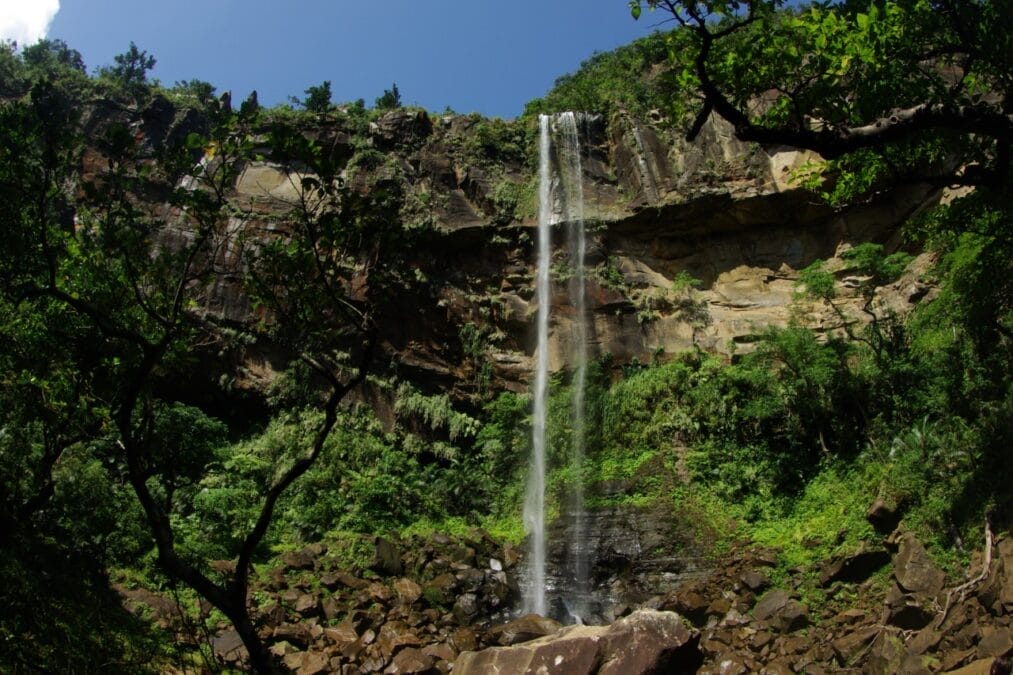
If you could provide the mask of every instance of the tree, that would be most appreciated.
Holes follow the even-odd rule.
[[[22,59],[29,68],[40,68],[54,64],[75,70],[81,73],[85,73],[85,66],[81,54],[76,50],[72,49],[62,40],[42,39],[34,45],[25,47],[22,53]]]
[[[375,107],[379,109],[395,109],[401,107],[402,103],[400,93],[395,82],[390,89],[385,89],[382,95],[375,100]]]
[[[786,145],[816,151],[824,160],[816,176],[838,180],[838,198],[866,192],[885,180],[926,182],[938,185],[967,185],[1003,189],[1009,177],[1013,131],[1008,98],[1012,89],[1013,11],[1003,0],[886,0],[867,3],[844,0],[781,9],[784,0],[728,0],[720,2],[674,2],[670,0],[629,0],[633,17],[638,18],[644,7],[665,11],[679,27],[670,36],[669,55],[680,72],[684,89],[696,102],[683,112],[692,120],[686,137],[694,138],[712,113],[731,123],[739,140],[771,145]]]
[[[303,107],[309,112],[320,113],[328,112],[332,106],[332,99],[331,82],[326,80],[319,85],[311,86],[305,90],[306,97],[302,103]]]
[[[127,52],[113,56],[115,65],[104,70],[104,74],[106,74],[129,94],[136,97],[143,93],[147,80],[147,72],[154,68],[157,60],[145,51],[138,48],[135,43],[131,41]]]
[[[53,470],[69,447],[86,442],[102,449],[112,474],[134,493],[157,549],[159,564],[169,578],[192,587],[233,622],[258,672],[274,670],[273,658],[259,638],[247,602],[250,570],[283,493],[317,461],[335,424],[339,403],[365,378],[378,347],[371,303],[383,286],[387,248],[398,245],[397,202],[380,186],[368,194],[351,193],[340,180],[340,164],[318,144],[283,126],[268,131],[265,152],[287,171],[300,198],[277,217],[276,235],[243,235],[233,223],[252,223],[264,215],[231,197],[240,169],[253,159],[257,110],[219,115],[206,138],[192,133],[183,145],[167,144],[153,156],[130,129],[141,113],[113,107],[98,139],[82,137],[77,106],[44,81],[36,84],[28,97],[0,109],[3,150],[0,154],[0,187],[7,198],[0,208],[6,235],[0,247],[2,334],[0,365],[4,366],[0,451],[12,463],[0,475],[4,482],[0,513],[5,536],[15,529],[30,537],[33,517],[44,513],[53,490]],[[234,572],[222,579],[182,547],[175,522],[212,457],[208,439],[220,436],[221,423],[169,395],[168,380],[190,378],[196,353],[229,347],[235,337],[264,344],[313,370],[322,390],[320,421],[304,455],[291,458],[268,479],[253,526],[239,537]],[[257,319],[238,326],[221,321],[208,311],[208,288],[233,280],[257,304]],[[79,157],[86,141],[102,156],[87,177],[77,182]],[[182,429],[204,429],[197,436]]]

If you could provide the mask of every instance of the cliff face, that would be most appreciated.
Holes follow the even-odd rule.
[[[661,123],[617,116],[610,120],[595,118],[586,123],[583,152],[585,215],[590,235],[588,299],[592,316],[592,353],[622,363],[693,347],[729,355],[748,351],[756,335],[769,325],[786,325],[793,311],[807,311],[806,322],[831,330],[836,321],[826,310],[795,307],[793,297],[798,271],[820,258],[832,269],[843,269],[839,254],[855,243],[875,241],[891,250],[899,247],[898,225],[938,196],[917,188],[844,211],[832,210],[792,183],[792,172],[815,157],[789,149],[761,149],[735,141],[729,127],[712,120],[694,144],[685,144]],[[414,319],[394,343],[403,364],[449,385],[467,388],[477,381],[482,360],[492,362],[492,386],[526,391],[532,370],[535,256],[534,171],[516,161],[481,165],[453,153],[487,122],[461,117],[435,119],[428,137],[408,154],[400,140],[429,127],[407,113],[395,112],[383,118],[373,132],[405,166],[404,178],[416,193],[429,193],[435,227],[430,250],[420,252],[418,264],[431,278],[431,305],[415,307]],[[558,275],[553,290],[550,368],[566,368],[573,314],[568,305],[565,275]],[[928,261],[921,259],[893,287],[880,289],[880,297],[901,313],[928,291],[917,278]],[[484,337],[484,354],[464,354],[454,333],[471,322]],[[513,218],[505,218],[497,198],[511,184],[527,191],[529,203],[520,202]],[[565,261],[564,227],[556,226],[554,261]],[[838,291],[846,298],[856,281],[840,273]],[[673,283],[687,275],[700,281],[698,286]],[[858,316],[858,298],[851,297],[852,314]]]
[[[687,145],[663,120],[640,120],[618,114],[611,119],[589,118],[582,139],[584,210],[589,232],[589,310],[593,316],[591,353],[625,363],[696,346],[729,356],[749,350],[756,335],[769,325],[785,325],[794,312],[807,311],[806,322],[831,330],[835,319],[827,312],[792,305],[797,272],[817,259],[827,259],[830,269],[844,269],[839,254],[853,244],[870,241],[885,244],[888,251],[899,247],[898,224],[939,196],[917,187],[841,211],[832,210],[792,183],[793,172],[816,158],[787,148],[761,148],[737,142],[728,127],[713,117],[695,142]],[[534,125],[468,116],[429,117],[424,111],[394,110],[355,132],[342,117],[300,121],[300,128],[346,165],[345,178],[355,189],[367,192],[383,181],[399,187],[403,225],[424,233],[410,261],[422,281],[418,289],[384,306],[384,335],[400,371],[416,381],[463,396],[481,387],[527,390],[532,367],[537,176],[534,167]],[[297,183],[269,158],[246,165],[235,185],[235,195],[253,216],[230,223],[230,228],[265,231],[299,199]],[[200,126],[197,120],[156,100],[133,121],[153,146]],[[562,274],[553,287],[550,368],[565,369],[572,319]],[[902,280],[879,291],[880,299],[902,312],[927,292],[916,275],[928,262],[919,258]],[[209,308],[229,320],[250,319],[249,302],[224,278],[210,291]],[[245,374],[252,382],[271,376],[269,361],[250,357]],[[838,289],[845,298],[856,284],[843,273],[838,274]],[[553,260],[566,258],[560,226]],[[85,173],[102,158],[85,156]],[[186,232],[169,230],[167,237],[186,237]],[[100,125],[104,114],[100,109],[93,124]],[[859,299],[851,298],[855,317]]]

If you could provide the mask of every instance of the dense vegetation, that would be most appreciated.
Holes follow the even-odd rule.
[[[145,79],[154,59],[135,46],[90,78],[78,53],[59,42],[43,42],[19,51],[0,48],[0,383],[0,569],[6,582],[0,594],[0,668],[65,670],[100,661],[106,670],[132,672],[183,656],[149,626],[122,611],[112,579],[173,592],[186,612],[200,594],[243,631],[247,572],[280,551],[324,538],[481,525],[500,537],[518,539],[529,402],[525,396],[491,391],[480,381],[468,402],[419,389],[382,363],[375,313],[385,301],[425,283],[404,264],[423,225],[424,202],[383,178],[386,158],[363,139],[380,110],[331,104],[329,81],[309,89],[297,106],[260,111],[254,97],[236,108],[199,80],[164,88]],[[907,224],[909,242],[936,255],[929,279],[940,291],[903,321],[876,304],[874,289],[901,275],[911,258],[869,244],[854,247],[841,270],[815,263],[800,274],[795,323],[760,334],[756,350],[729,363],[704,353],[662,354],[651,364],[613,364],[606,356],[591,370],[589,463],[579,475],[566,467],[571,392],[562,374],[553,386],[553,495],[559,501],[574,481],[585,481],[591,496],[602,481],[625,480],[628,502],[679,501],[717,520],[736,519],[738,535],[785,548],[785,566],[817,560],[870,534],[863,512],[877,496],[899,507],[944,558],[963,563],[987,513],[997,525],[1009,524],[1013,510],[1010,272],[1009,135],[927,125],[879,144],[847,149],[809,172],[806,184],[838,206],[912,180],[977,187]],[[813,115],[838,132],[919,103],[980,106],[1008,88],[1008,29],[999,4],[980,2],[954,30],[936,4],[904,2],[784,12],[756,2],[758,17],[745,22],[736,2],[717,25],[680,5],[649,3],[673,11],[685,28],[594,57],[526,110],[527,115],[564,108],[661,115],[694,131],[708,114],[722,114],[743,134],[792,133],[804,148]],[[217,226],[250,213],[227,192],[242,162],[264,155],[307,174],[282,236],[263,242],[243,269],[225,268],[226,252],[250,242]],[[481,120],[465,145],[449,149],[485,169],[530,158],[531,125]],[[262,397],[241,389],[227,367],[254,344],[280,353],[284,373]],[[195,112],[190,125],[159,148],[146,144],[140,111],[161,96]],[[210,289],[225,275],[251,297],[262,322],[234,325],[203,311]],[[337,157],[298,129],[326,115],[356,132],[352,157]],[[947,35],[946,64],[964,68],[959,89],[933,69],[910,69],[929,35]],[[494,195],[504,223],[525,208],[529,187],[505,181]],[[393,423],[345,395],[363,381],[393,403]],[[862,317],[847,315],[834,283],[844,274],[861,279]],[[787,92],[758,117],[739,120],[733,110],[768,89]],[[818,334],[805,325],[806,307],[827,306],[840,319],[839,330]],[[465,356],[478,362],[488,333],[470,323],[457,330]],[[343,168],[369,175],[371,191],[358,193],[336,178]],[[396,84],[375,102],[378,109],[401,106]],[[94,174],[82,173],[83,156],[93,149],[102,157]],[[193,238],[166,238],[166,226],[184,222]],[[239,574],[222,574],[211,562],[238,559]],[[366,293],[349,292],[355,275],[368,279]],[[981,48],[982,30],[987,34],[1005,49]],[[172,223],[154,201],[171,204]]]

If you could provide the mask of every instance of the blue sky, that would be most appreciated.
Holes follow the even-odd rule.
[[[90,70],[111,63],[114,55],[125,51],[131,40],[158,59],[152,75],[166,84],[193,78],[209,81],[221,91],[232,90],[234,100],[241,100],[255,88],[263,105],[283,102],[291,95],[301,96],[307,87],[330,79],[336,102],[365,98],[368,105],[395,81],[405,102],[439,112],[448,106],[458,112],[478,112],[492,116],[513,117],[521,112],[526,101],[546,93],[557,76],[570,72],[596,51],[608,50],[651,32],[654,20],[648,14],[636,22],[630,17],[626,0],[421,0],[357,0],[174,0],[62,0],[48,27],[48,37],[62,39],[81,52]],[[42,0],[0,0],[4,4],[35,6]]]

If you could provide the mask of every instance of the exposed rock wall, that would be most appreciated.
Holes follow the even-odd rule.
[[[900,246],[898,224],[939,196],[916,186],[843,211],[834,211],[791,183],[793,172],[816,157],[785,148],[762,148],[736,141],[728,126],[712,118],[694,143],[686,143],[662,120],[638,120],[620,113],[611,119],[589,117],[583,128],[585,214],[590,232],[589,285],[593,355],[610,354],[616,364],[693,347],[730,355],[748,350],[757,333],[770,325],[785,325],[791,314],[797,272],[817,259],[829,259],[831,269],[843,267],[835,257],[852,244],[875,240],[892,250]],[[492,121],[473,116],[430,117],[422,111],[396,109],[357,133],[342,116],[307,118],[299,126],[346,166],[345,180],[364,192],[383,181],[397,185],[404,197],[400,215],[405,225],[425,233],[409,262],[425,280],[418,289],[386,305],[383,333],[400,371],[425,386],[464,396],[481,386],[525,391],[529,385],[533,356],[535,192],[533,123]],[[269,158],[246,165],[235,184],[234,195],[249,215],[228,222],[229,229],[267,237],[299,197],[299,176],[291,176]],[[152,151],[202,125],[192,112],[177,111],[158,98],[129,121]],[[565,246],[560,240],[554,249],[558,269],[550,334],[550,369],[565,369],[573,314],[566,304]],[[231,321],[249,320],[252,308],[233,279],[224,276],[209,290],[208,308]],[[928,262],[922,259],[914,272],[882,295],[901,312],[927,292],[916,275]],[[271,377],[270,355],[251,353],[247,355],[245,377],[255,384]],[[470,323],[484,338],[483,354],[465,353],[461,332]],[[98,134],[121,111],[99,107],[89,116],[89,129]],[[98,172],[104,159],[94,149],[85,155],[84,176]],[[807,317],[812,324],[832,330],[834,318],[816,310]],[[225,264],[241,266],[241,250],[224,250]],[[169,225],[164,236],[169,240],[187,237],[186,231]],[[672,286],[687,275],[700,281],[698,286]],[[842,272],[838,287],[846,297],[852,285]],[[486,361],[493,367],[480,383]],[[358,161],[369,152],[371,162]]]

